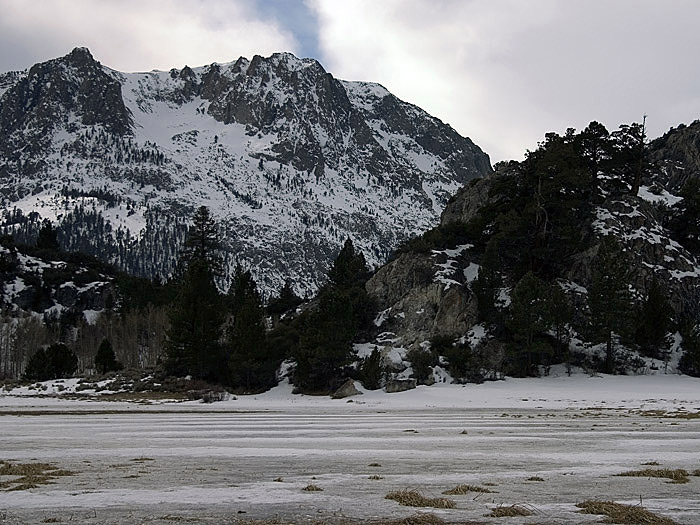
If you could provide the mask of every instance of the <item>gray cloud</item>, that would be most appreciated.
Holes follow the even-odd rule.
[[[417,104],[475,140],[496,160],[521,157],[526,149],[533,149],[547,131],[563,131],[568,127],[582,128],[593,118],[614,129],[619,123],[639,120],[646,112],[651,135],[658,135],[674,125],[700,118],[700,74],[693,61],[700,39],[696,26],[700,16],[700,3],[693,0],[537,0],[381,0],[159,0],[0,0],[0,70],[21,69],[43,60],[64,54],[77,45],[85,45],[107,66],[126,71],[198,65],[284,50],[306,55],[317,53],[324,66],[340,79],[377,81],[405,100]]]
[[[700,46],[700,34],[696,27],[700,14],[700,3],[688,0],[661,2],[647,0],[525,1],[507,0],[486,0],[425,2],[416,0],[348,1],[341,6],[333,0],[308,0],[320,19],[320,46],[323,60],[337,76],[378,81],[401,97],[420,106],[453,125],[460,132],[473,138],[496,160],[521,157],[525,149],[533,149],[546,131],[562,131],[571,126],[581,128],[594,118],[615,129],[619,123],[639,120],[647,112],[650,134],[656,135],[681,122],[700,118],[700,75],[693,63],[693,55]]]
[[[125,71],[146,70],[199,65],[233,60],[242,55],[267,54],[280,50],[296,51],[299,46],[292,33],[273,20],[260,17],[250,0],[205,1],[201,0],[36,0],[29,2],[22,0],[0,0],[0,71],[26,68],[34,63],[65,54],[78,45],[89,47],[94,56],[110,67]]]

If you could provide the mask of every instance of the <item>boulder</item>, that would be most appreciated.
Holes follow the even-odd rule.
[[[415,389],[417,385],[417,380],[412,378],[410,379],[395,379],[388,381],[384,389],[388,393],[393,393],[405,391]]]
[[[331,394],[331,399],[340,399],[362,394],[355,386],[353,379],[349,379],[341,385],[336,391]]]

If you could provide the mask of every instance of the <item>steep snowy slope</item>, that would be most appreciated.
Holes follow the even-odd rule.
[[[7,228],[21,238],[31,238],[39,219],[33,211],[56,222],[63,247],[93,253],[136,274],[166,276],[171,270],[189,218],[197,206],[207,205],[220,222],[229,268],[239,261],[250,266],[268,289],[277,288],[287,277],[296,280],[299,290],[312,289],[320,282],[330,259],[349,235],[375,265],[381,262],[400,241],[434,225],[449,196],[468,180],[491,172],[489,158],[477,146],[422,110],[397,99],[379,84],[337,81],[316,61],[283,54],[165,72],[121,73],[102,66],[82,47],[64,57],[39,64],[27,71],[0,75],[0,185]]]

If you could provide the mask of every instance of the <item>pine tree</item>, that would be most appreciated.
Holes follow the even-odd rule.
[[[386,370],[383,364],[381,353],[376,346],[369,355],[363,359],[360,367],[361,379],[364,387],[370,390],[376,390],[381,388],[383,378],[384,378]]]
[[[488,243],[484,254],[477,278],[472,284],[472,290],[476,296],[478,309],[478,321],[490,324],[495,324],[499,314],[496,305],[499,290],[502,285],[502,281],[499,269],[500,265],[498,253],[498,241],[493,237]]]
[[[684,373],[696,377],[700,377],[700,326],[695,319],[689,318],[680,323],[680,332],[682,339],[682,346],[683,352],[679,364],[679,369]]]
[[[304,301],[295,294],[290,281],[286,281],[284,285],[280,291],[278,296],[269,301],[266,309],[268,313],[272,315],[281,315],[294,309]]]
[[[644,302],[637,318],[637,327],[635,335],[635,340],[643,354],[657,358],[666,358],[669,347],[668,333],[671,329],[672,317],[672,310],[666,298],[666,292],[659,280],[655,276],[651,282]]]
[[[356,252],[350,238],[347,238],[342,248],[328,273],[329,280],[332,285],[342,289],[346,289],[363,285],[369,277],[369,273],[364,256],[361,252]]]
[[[299,343],[294,353],[296,364],[294,383],[307,391],[316,392],[333,390],[338,384],[341,369],[351,362],[353,354],[352,342],[353,334],[352,305],[343,293],[332,287],[328,287],[320,293],[317,306],[300,320],[300,330]]]
[[[224,313],[222,302],[208,266],[203,261],[194,261],[188,267],[179,286],[179,291],[169,315],[171,327],[168,332],[166,370],[170,375],[183,376],[187,375],[210,380],[221,380],[221,371],[222,353],[219,341],[221,336]]]
[[[606,373],[613,373],[615,368],[615,350],[613,342],[615,333],[620,334],[625,333],[629,327],[629,312],[631,308],[631,300],[629,292],[630,274],[629,265],[626,256],[618,242],[611,236],[605,236],[599,245],[598,254],[594,263],[593,277],[588,296],[591,319],[592,336],[596,342],[602,342],[606,343],[605,368]]]
[[[189,230],[185,243],[183,257],[185,264],[188,265],[194,261],[206,262],[213,274],[218,275],[221,271],[219,231],[216,221],[212,218],[207,207],[201,206],[196,212],[193,218],[193,223]]]
[[[94,361],[95,367],[99,374],[104,374],[111,371],[115,371],[120,369],[121,365],[117,360],[110,341],[105,337],[100,344]]]
[[[39,230],[36,245],[38,249],[54,251],[56,252],[60,250],[57,238],[57,233],[48,219],[44,219],[41,227]]]
[[[225,313],[222,300],[214,281],[214,277],[220,269],[219,248],[216,223],[211,218],[206,207],[200,207],[195,215],[193,227],[189,230],[182,261],[185,267],[169,316],[171,325],[167,335],[165,369],[168,374],[180,376],[187,375],[208,380],[221,381],[225,373],[222,365],[224,361],[220,341]]]
[[[243,388],[248,391],[269,386],[274,382],[274,373],[279,362],[269,353],[266,338],[264,315],[260,296],[255,282],[249,271],[245,271],[239,266],[236,271],[232,285],[228,295],[228,301],[232,320],[228,332],[229,359],[228,364],[232,386]]]
[[[511,299],[510,316],[507,324],[515,343],[515,358],[517,362],[524,353],[525,359],[524,363],[515,362],[515,368],[527,375],[534,373],[534,366],[533,355],[538,353],[540,358],[549,356],[547,355],[551,349],[540,341],[536,341],[535,337],[547,331],[552,326],[551,291],[549,286],[529,271],[518,283],[514,288]]]

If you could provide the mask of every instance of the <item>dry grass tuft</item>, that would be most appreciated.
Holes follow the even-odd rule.
[[[663,478],[671,480],[670,483],[682,484],[688,482],[689,473],[684,469],[654,469],[649,468],[641,470],[622,472],[616,476],[633,477]]]
[[[371,475],[367,477],[369,478],[367,479],[372,480],[382,480],[385,478],[379,475]]]
[[[695,469],[691,474],[691,476],[695,477],[699,477],[700,475],[700,469]]]
[[[532,511],[525,507],[520,505],[513,505],[509,506],[499,506],[493,509],[490,514],[486,515],[488,517],[509,517],[530,516],[534,514]]]
[[[317,492],[322,491],[324,490],[320,487],[314,484],[310,484],[308,485],[302,489],[303,491],[312,492]]]
[[[48,463],[30,463],[24,464],[3,462],[0,466],[0,476],[26,476],[39,475],[49,470],[55,470],[58,468]]]
[[[41,523],[60,523],[62,522],[61,518],[53,517],[49,518],[46,518],[41,521]]]
[[[13,463],[0,461],[0,476],[11,477],[16,478],[0,482],[0,490],[11,491],[19,491],[31,489],[43,485],[51,483],[54,478],[74,475],[74,472],[58,469],[58,467],[48,463]]]
[[[527,477],[526,481],[538,482],[542,482],[545,481],[542,477],[536,476],[532,476],[528,478]]]
[[[497,486],[497,484],[492,482],[485,482],[481,485],[493,487]]]
[[[382,465],[378,463],[374,462],[376,463],[371,463],[367,465],[370,467],[381,467]]]
[[[456,507],[455,502],[447,498],[432,498],[426,497],[414,490],[407,490],[396,491],[388,493],[384,498],[396,501],[401,505],[415,507],[425,507],[449,509]]]
[[[634,506],[621,504],[610,501],[597,501],[589,500],[578,504],[577,507],[582,508],[581,513],[602,515],[607,516],[603,523],[619,524],[626,525],[676,525],[676,522],[668,518],[659,516],[651,512],[640,506]]]
[[[378,522],[372,522],[373,525],[442,525],[446,523],[442,518],[430,513],[420,514],[416,514],[403,518],[387,521],[383,520]]]
[[[283,478],[282,477],[278,477],[273,480],[275,482],[284,482]]]
[[[139,457],[131,459],[132,462],[143,462],[156,461],[152,458],[148,457]]]
[[[453,488],[445,491],[441,494],[448,495],[464,495],[472,492],[483,493],[491,493],[495,492],[489,489],[477,486],[465,484],[460,484]]]
[[[655,461],[648,461],[650,462],[641,463],[642,466],[659,466],[660,464],[659,462]]]

